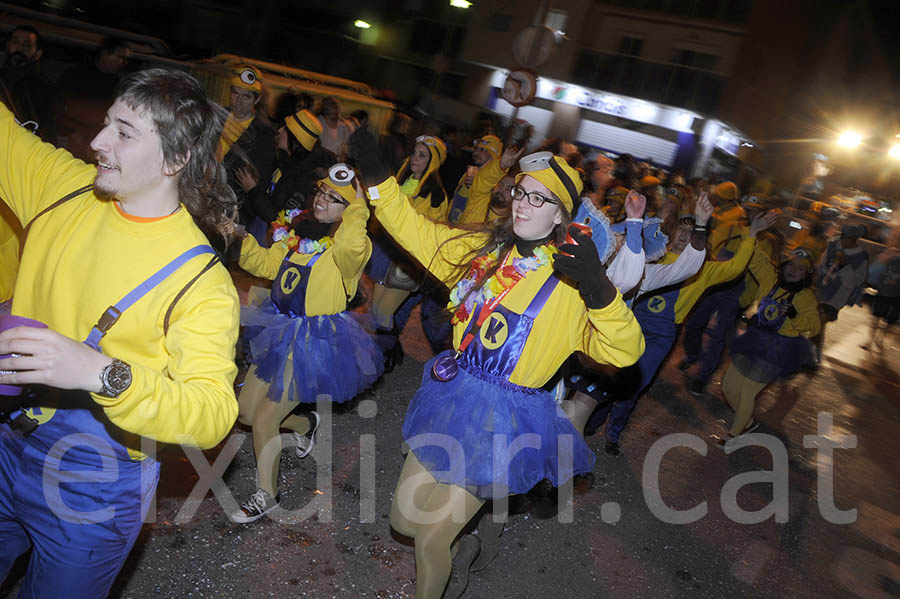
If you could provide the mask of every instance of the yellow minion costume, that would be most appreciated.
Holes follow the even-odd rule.
[[[288,129],[307,151],[311,151],[318,140],[322,132],[322,125],[318,118],[309,111],[304,109],[285,118],[285,125]]]
[[[437,177],[437,172],[447,157],[447,149],[445,144],[440,138],[433,136],[421,136],[416,139],[416,144],[423,144],[429,152],[429,162],[421,178],[416,178],[410,171],[410,158],[406,159],[398,172],[398,180],[402,181],[400,188],[401,193],[406,196],[417,212],[435,221],[446,222],[449,215],[450,205],[446,200],[446,194],[442,187],[436,181],[431,185],[432,189],[424,195],[424,189],[430,178]]]
[[[501,140],[493,135],[486,135],[475,142],[476,147],[481,147],[490,155],[490,159],[480,167],[474,177],[470,188],[465,183],[467,175],[463,174],[458,183],[451,204],[449,221],[463,225],[472,225],[484,223],[490,218],[488,213],[493,189],[506,173],[506,169],[500,168],[500,159],[503,148]]]
[[[11,299],[19,265],[20,237],[22,229],[17,219],[4,202],[0,202],[0,304]]]

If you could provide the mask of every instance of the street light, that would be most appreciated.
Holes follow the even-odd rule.
[[[371,25],[365,21],[361,20],[355,20],[354,22],[354,26],[361,29],[368,29],[372,26]]]
[[[850,149],[855,148],[861,144],[862,140],[862,136],[858,133],[854,131],[844,131],[839,137],[837,141],[838,145]]]
[[[460,8],[467,9],[472,5],[472,2],[465,0],[450,0],[450,5],[454,7]]]

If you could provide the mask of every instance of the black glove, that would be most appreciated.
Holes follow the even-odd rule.
[[[575,228],[570,228],[568,232],[578,245],[564,244],[559,248],[560,252],[554,255],[553,260],[554,269],[576,281],[585,304],[590,309],[599,309],[607,306],[615,299],[617,291],[607,276],[606,267],[602,264],[592,239]]]
[[[790,319],[795,318],[797,315],[797,311],[793,305],[791,304],[788,308],[786,312],[786,316]]]
[[[359,171],[367,187],[378,185],[391,176],[391,171],[380,159],[375,138],[367,128],[359,128],[349,137],[349,146],[348,159]]]

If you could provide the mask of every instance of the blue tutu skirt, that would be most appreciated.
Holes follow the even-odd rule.
[[[421,386],[412,399],[403,426],[403,436],[418,459],[438,481],[463,487],[479,498],[490,499],[527,492],[543,479],[548,479],[557,487],[576,475],[593,471],[595,455],[556,404],[552,392],[518,386],[484,371],[460,364],[458,375],[449,382],[435,381],[431,375],[432,365],[438,358],[450,354],[445,352],[426,363]]]
[[[766,330],[751,326],[745,333],[735,339],[731,349],[733,362],[744,375],[753,380],[766,383],[792,375],[804,367],[815,363],[812,344],[807,338],[801,336],[793,337],[781,335],[774,331]]]
[[[314,404],[319,396],[326,395],[334,402],[344,402],[351,399],[375,382],[383,372],[383,354],[372,337],[358,321],[366,316],[348,312],[312,317],[293,317],[280,313],[269,300],[261,304],[241,308],[241,324],[245,327],[244,336],[248,346],[248,361],[256,366],[256,376],[269,384],[268,398],[278,403],[284,394],[284,373],[287,360],[291,358],[293,371],[289,383],[288,400]]]

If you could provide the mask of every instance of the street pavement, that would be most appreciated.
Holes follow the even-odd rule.
[[[604,453],[602,432],[588,439],[597,456],[593,488],[574,497],[570,518],[540,519],[529,513],[510,516],[498,557],[485,571],[471,575],[466,598],[566,597],[571,598],[849,598],[879,599],[900,596],[900,335],[889,336],[884,354],[859,349],[868,333],[868,309],[857,307],[842,311],[839,320],[828,327],[822,365],[815,374],[802,374],[764,391],[757,406],[760,431],[772,448],[751,445],[727,453],[716,441],[731,419],[716,379],[699,399],[686,392],[684,374],[676,369],[681,350],[674,350],[649,393],[641,399],[622,438],[622,455]],[[216,450],[188,455],[178,447],[162,451],[162,478],[153,521],[146,525],[114,588],[113,598],[208,597],[413,598],[415,589],[414,549],[409,541],[392,534],[388,521],[391,498],[402,462],[400,429],[407,404],[419,383],[428,351],[415,312],[402,340],[408,354],[403,364],[360,398],[334,412],[332,435],[324,435],[312,457],[300,461],[290,449],[282,453],[281,511],[252,525],[232,525],[224,514],[255,489],[255,470],[249,431],[239,426]],[[212,463],[228,467],[215,495],[207,491]],[[775,492],[772,478],[786,485]],[[249,279],[237,278],[243,293]],[[828,452],[829,443],[847,446]],[[774,495],[780,498],[777,509],[771,509]],[[682,511],[702,509],[688,518]]]

